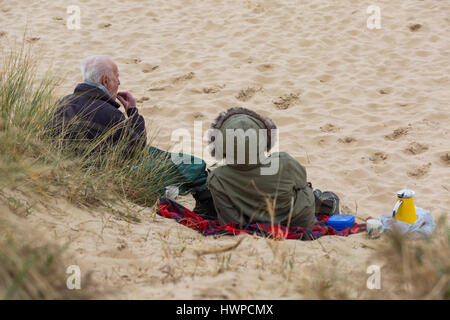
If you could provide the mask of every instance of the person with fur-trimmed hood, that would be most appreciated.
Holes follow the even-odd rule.
[[[316,223],[315,208],[315,198],[311,184],[307,182],[306,169],[300,163],[285,152],[273,153],[266,157],[265,151],[269,152],[275,144],[277,137],[277,129],[273,121],[245,108],[232,108],[219,114],[212,126],[209,137],[211,149],[211,155],[218,160],[225,159],[225,165],[218,167],[209,174],[207,182],[219,220],[223,224],[234,222],[241,224],[256,223],[271,223],[302,227],[308,227]],[[239,149],[243,150],[240,155]]]

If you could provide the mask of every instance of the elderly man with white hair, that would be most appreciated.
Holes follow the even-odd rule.
[[[102,55],[88,57],[82,62],[81,67],[83,82],[77,85],[73,94],[67,96],[59,101],[57,110],[49,125],[59,134],[62,128],[69,127],[64,138],[87,139],[95,139],[109,132],[114,128],[115,132],[106,142],[106,147],[124,137],[129,145],[128,154],[130,154],[135,150],[146,147],[146,137],[145,122],[143,117],[139,115],[134,97],[129,92],[117,92],[120,84],[118,67],[109,56]],[[170,153],[151,146],[147,148],[149,153],[168,163],[170,168],[165,174],[168,181],[178,186],[181,194],[191,192],[196,200],[196,212],[202,213],[206,212],[215,214],[212,198],[206,187],[206,180],[207,176],[206,163],[202,160],[198,161],[192,155],[190,164],[174,164]],[[120,105],[114,100],[118,99],[125,109],[127,117],[119,110]]]
[[[81,70],[83,78],[83,82],[77,85],[73,94],[67,96],[59,101],[57,110],[53,119],[53,125],[74,122],[82,124],[74,127],[77,138],[92,139],[96,138],[107,132],[112,128],[116,130],[111,138],[112,142],[116,142],[126,134],[129,143],[130,151],[146,145],[146,137],[145,122],[143,117],[139,115],[135,99],[129,92],[118,92],[120,84],[118,67],[109,56],[101,55],[88,57],[81,63]],[[118,99],[125,109],[127,117],[119,109],[121,105],[115,101]],[[55,126],[59,128],[62,126]]]

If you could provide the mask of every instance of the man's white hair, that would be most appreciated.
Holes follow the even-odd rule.
[[[112,73],[110,61],[112,61],[111,57],[107,55],[97,55],[95,56],[90,56],[84,59],[81,64],[81,69],[83,81],[89,81],[93,82],[98,83],[103,75],[109,75],[111,71]]]

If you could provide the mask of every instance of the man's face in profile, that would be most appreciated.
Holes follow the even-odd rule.
[[[112,66],[111,71],[108,77],[107,78],[106,83],[103,84],[106,88],[113,99],[116,99],[118,91],[120,84],[118,67],[115,63],[111,61]]]

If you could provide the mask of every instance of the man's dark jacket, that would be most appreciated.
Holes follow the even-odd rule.
[[[71,138],[75,134],[77,138],[89,139],[90,140],[98,137],[107,132],[112,128],[116,128],[113,135],[107,140],[110,142],[116,143],[124,134],[129,144],[129,148],[130,152],[136,149],[136,147],[144,147],[146,143],[145,119],[139,115],[137,108],[130,108],[126,111],[128,118],[119,110],[120,105],[99,88],[85,83],[81,83],[75,88],[74,93],[63,98],[58,102],[58,106],[54,117],[52,120],[52,127],[61,129],[65,124],[72,123],[70,126]]]

